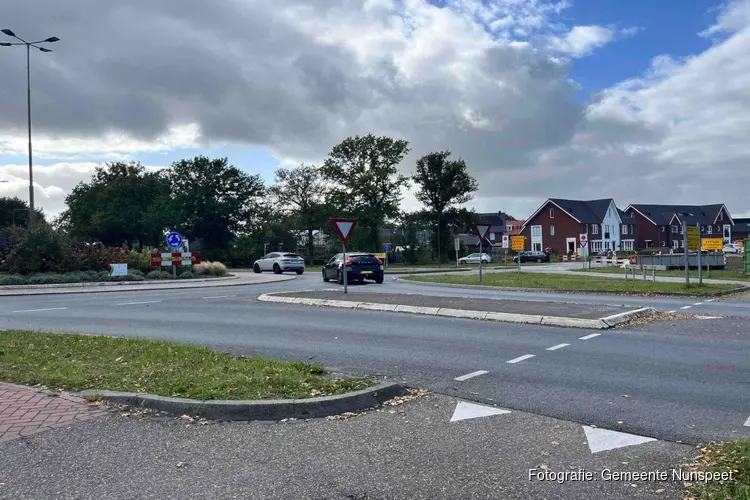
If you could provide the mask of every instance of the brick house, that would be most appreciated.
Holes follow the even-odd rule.
[[[613,199],[588,200],[588,201],[551,198],[541,205],[523,224],[521,234],[526,237],[525,244],[526,249],[540,251],[549,247],[554,253],[567,254],[581,252],[579,240],[581,234],[586,234],[589,242],[587,249],[593,254],[603,250],[633,250],[636,237],[636,220],[618,209]]]
[[[524,220],[507,220],[506,225],[505,234],[509,236],[515,236],[520,235],[522,227],[526,221]]]
[[[638,235],[636,242],[636,249],[676,249],[684,247],[684,235],[682,227],[683,222],[693,226],[700,225],[702,238],[722,237],[726,243],[732,241],[732,233],[734,222],[724,204],[702,205],[666,205],[632,204],[625,209],[626,213],[637,221]]]
[[[734,225],[732,228],[732,238],[736,241],[741,241],[747,238],[750,238],[750,218],[733,218]]]

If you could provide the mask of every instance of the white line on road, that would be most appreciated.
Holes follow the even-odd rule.
[[[546,349],[548,351],[554,351],[568,346],[571,344],[564,343],[563,344],[559,344]]]
[[[668,314],[676,313],[676,310],[670,310],[672,311],[667,311],[667,315]]]
[[[717,299],[707,299],[706,302],[712,302],[716,300]]]
[[[699,306],[704,304],[702,302],[698,302],[693,304],[695,306]]]
[[[602,334],[595,333],[594,334],[590,334],[579,338],[579,340],[588,340],[599,336]]]
[[[683,310],[688,309],[692,307],[691,305],[688,305],[686,306],[681,307],[679,308]]]
[[[535,357],[536,356],[531,354],[527,354],[508,361],[506,363],[513,364]]]
[[[60,307],[58,308],[46,308],[38,309],[22,310],[12,311],[12,313],[18,313],[37,312],[51,311],[60,310],[64,310],[68,308],[66,307]]]
[[[489,373],[488,371],[483,370],[480,370],[473,372],[454,378],[455,381],[464,381],[477,376],[483,375]]]
[[[697,316],[697,319],[705,320],[716,319],[721,319],[721,317],[719,316]]]
[[[147,304],[160,303],[161,301],[162,300],[157,300],[155,301],[146,301],[134,302],[120,303],[116,304],[117,306],[138,305]]]
[[[211,296],[203,297],[204,300],[213,299],[219,299],[236,297],[236,295],[225,295],[221,296]]]

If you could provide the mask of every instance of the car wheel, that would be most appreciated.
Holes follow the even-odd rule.
[[[261,269],[259,265],[259,264],[255,263],[253,267],[253,271],[256,273],[261,273]]]
[[[337,271],[337,281],[339,285],[343,285],[344,283],[343,276],[341,271]]]
[[[536,260],[537,263],[542,263],[542,259],[539,258],[537,259]]]
[[[375,280],[376,284],[382,284],[384,280],[384,278],[382,277],[377,277]]]
[[[297,275],[302,275],[304,272],[304,270],[298,270],[296,271]]]
[[[278,264],[274,264],[273,268],[273,272],[276,274],[282,274],[282,271],[279,265]]]
[[[326,283],[330,281],[325,272],[325,270],[323,270],[322,273],[323,282],[327,282]]]

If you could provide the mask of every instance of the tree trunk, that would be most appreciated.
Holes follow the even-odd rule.
[[[314,249],[313,232],[313,228],[308,228],[308,239],[307,244],[309,264],[310,266],[314,266]]]

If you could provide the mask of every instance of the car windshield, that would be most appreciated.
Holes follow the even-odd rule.
[[[287,254],[282,255],[286,258],[301,258],[298,254],[294,254],[290,253],[288,254]]]

